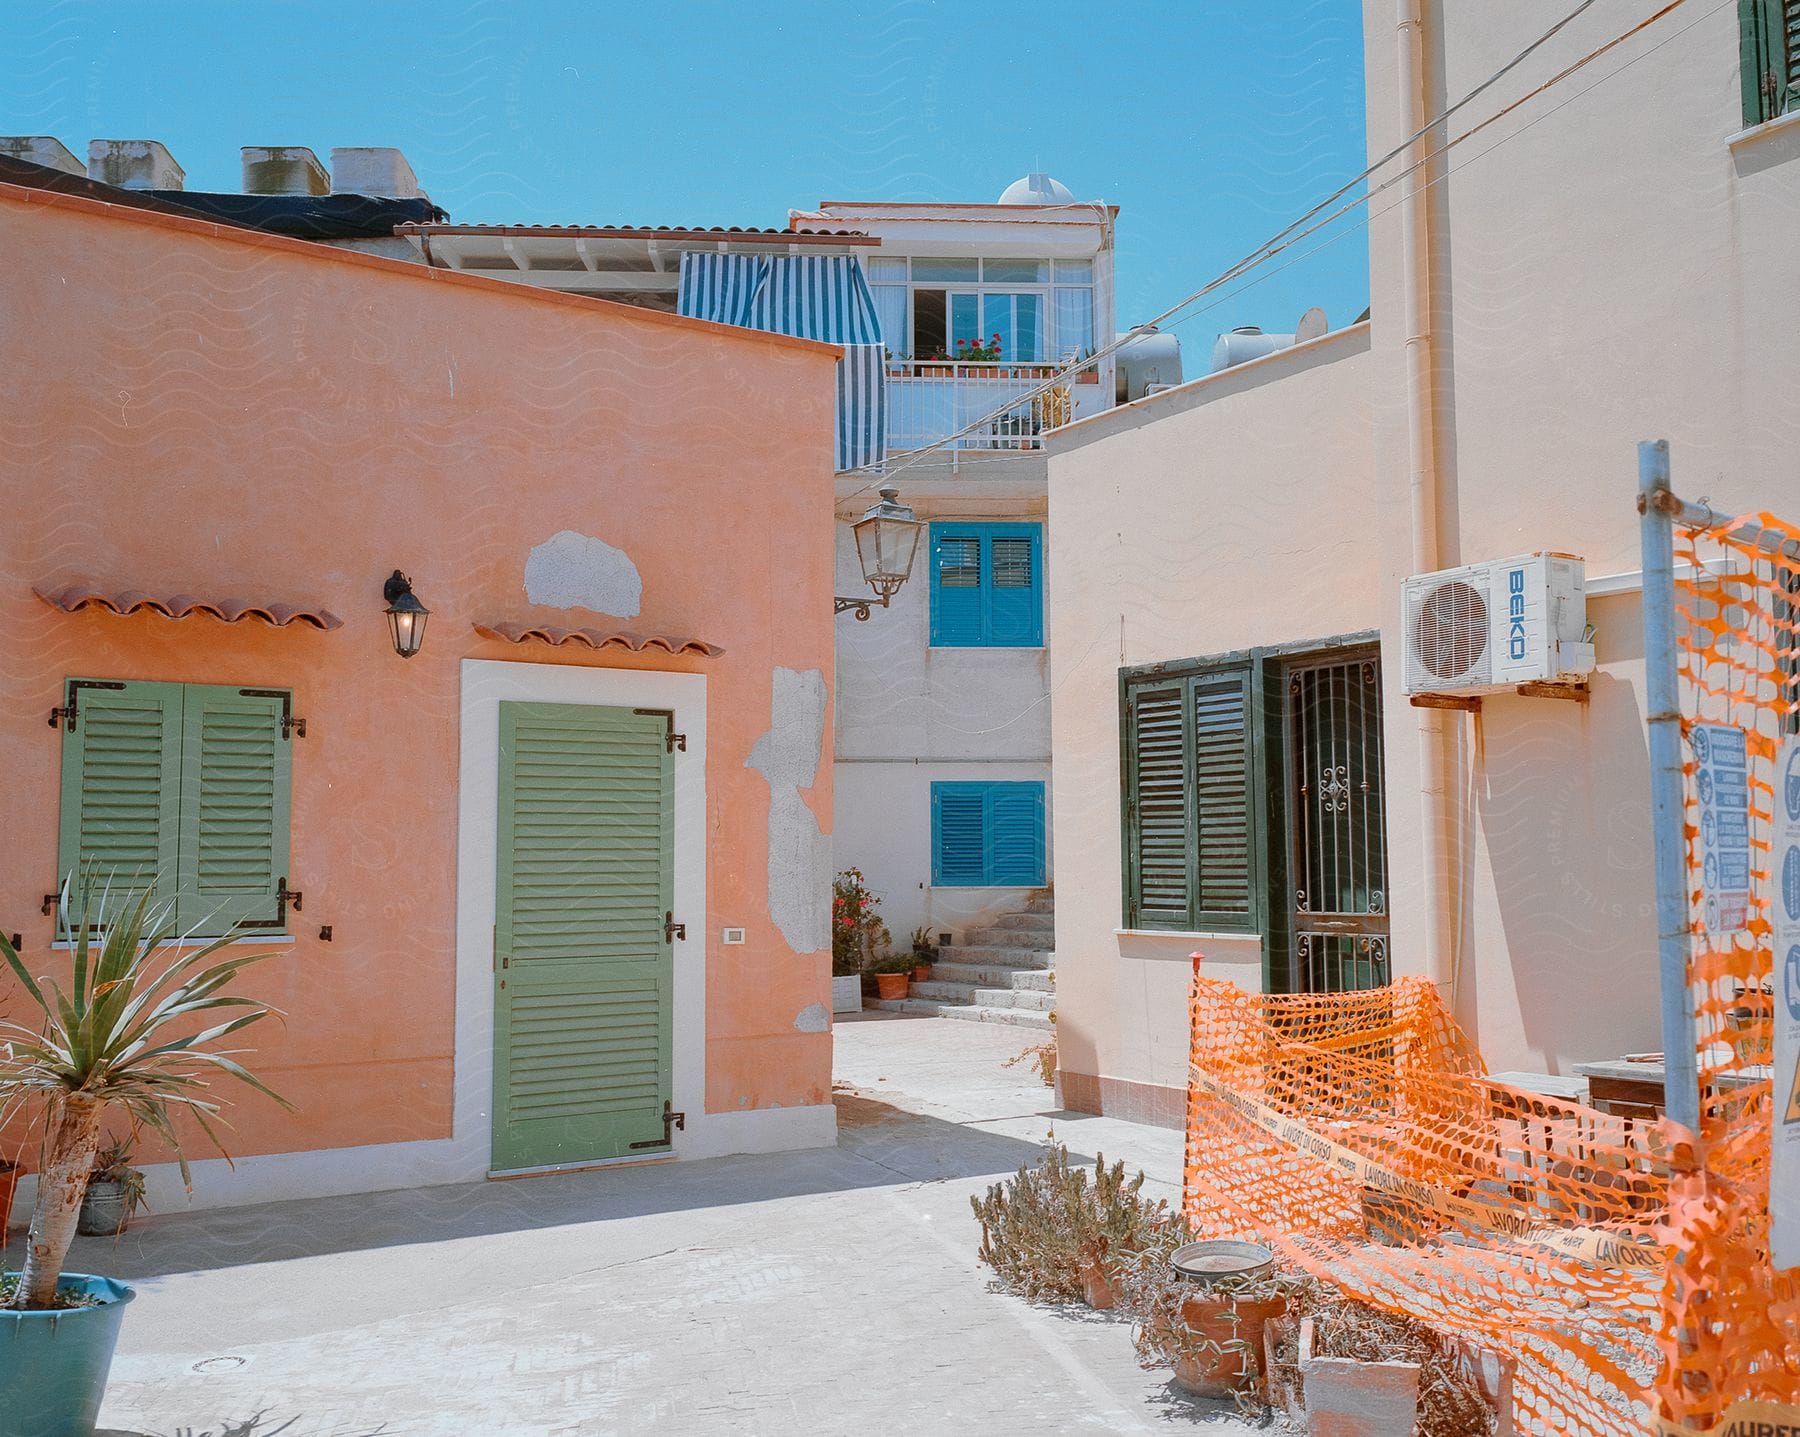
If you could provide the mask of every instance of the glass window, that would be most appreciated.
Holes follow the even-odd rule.
[[[1094,348],[1093,305],[1091,288],[1060,288],[1054,289],[1056,350],[1058,359],[1082,356],[1092,352]]]
[[[918,289],[913,291],[912,317],[913,359],[943,359],[949,348],[947,337],[946,292],[940,289]]]
[[[875,284],[871,288],[884,346],[891,356],[898,358],[908,354],[908,289],[903,285]]]
[[[912,261],[912,277],[915,282],[953,283],[974,283],[979,281],[979,262],[973,259],[917,258]]]
[[[1055,282],[1059,284],[1091,284],[1093,280],[1093,262],[1089,260],[1056,260],[1054,267]]]
[[[1047,281],[1048,262],[1039,260],[990,259],[982,261],[982,279],[984,283],[1031,284],[1041,284]]]
[[[868,278],[874,283],[906,283],[908,276],[908,263],[905,258],[881,257],[871,257],[865,262]]]
[[[1041,319],[1042,299],[1037,293],[1001,294],[988,293],[983,296],[983,342],[992,343],[997,335],[1002,359],[1019,362],[1029,362],[1041,359],[1042,324]]]
[[[950,332],[951,346],[950,355],[954,358],[959,347],[986,343],[988,336],[982,329],[978,295],[971,293],[955,293],[950,296]]]

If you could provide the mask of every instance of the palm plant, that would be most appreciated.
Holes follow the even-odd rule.
[[[227,1158],[213,1125],[221,1109],[207,1079],[223,1073],[292,1108],[234,1060],[242,1051],[220,1049],[217,1043],[275,1011],[256,999],[223,992],[241,970],[272,955],[266,951],[213,961],[233,933],[190,949],[175,927],[172,905],[153,906],[151,893],[95,896],[91,874],[80,887],[78,922],[72,927],[72,978],[67,993],[52,980],[33,978],[4,934],[0,934],[0,953],[43,1018],[38,1030],[0,1019],[0,1124],[24,1103],[41,1100],[45,1106],[44,1152],[23,1267],[10,1306],[26,1309],[51,1308],[109,1109],[160,1135],[178,1157],[184,1182],[192,1184],[173,1116],[187,1112],[218,1151]],[[200,1018],[239,1009],[221,1022]],[[66,922],[69,894],[65,884],[62,906]]]

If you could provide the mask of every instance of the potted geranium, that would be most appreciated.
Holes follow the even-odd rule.
[[[889,930],[879,915],[880,900],[868,887],[860,870],[848,867],[836,876],[833,886],[832,935],[833,1012],[859,1012],[865,977],[873,986],[874,953],[889,943]]]
[[[42,1017],[37,1028],[0,1020],[0,1122],[21,1107],[37,1107],[42,1120],[43,1154],[22,1271],[0,1277],[0,1408],[11,1432],[82,1433],[94,1428],[121,1320],[134,1290],[110,1278],[63,1271],[109,1113],[162,1137],[189,1178],[175,1117],[185,1112],[217,1148],[213,1122],[220,1110],[210,1080],[230,1076],[289,1107],[238,1063],[241,1051],[219,1046],[225,1040],[273,1011],[258,1000],[226,992],[237,974],[269,953],[214,957],[232,936],[195,946],[179,941],[171,905],[152,906],[151,894],[95,897],[91,879],[81,885],[78,922],[67,924],[68,892],[63,893],[64,922],[71,939],[69,987],[32,975],[3,933],[0,952],[24,996]]]

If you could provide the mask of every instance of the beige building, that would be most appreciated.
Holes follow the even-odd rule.
[[[1739,509],[1800,510],[1793,337],[1800,329],[1800,114],[1780,115],[1800,66],[1743,50],[1737,7],[1679,9],[1610,47],[1659,8],[1652,0],[1623,0],[1586,11],[1410,153],[1435,152],[1430,183],[1378,190],[1370,227],[1372,320],[1077,423],[1050,438],[1050,646],[1060,656],[1052,696],[1060,1050],[1068,1105],[1179,1122],[1191,954],[1249,989],[1331,989],[1417,972],[1439,979],[1494,1069],[1571,1074],[1578,1063],[1660,1048],[1644,713],[1635,442],[1668,438],[1678,487]],[[1407,576],[1543,550],[1583,557],[1596,662],[1579,698],[1491,693],[1473,710],[1415,707],[1403,682]],[[1570,8],[1561,0],[1478,7],[1425,4],[1423,24],[1397,24],[1390,2],[1364,8],[1370,155],[1381,156],[1541,38]],[[1597,51],[1578,69],[1459,144],[1450,142]]]

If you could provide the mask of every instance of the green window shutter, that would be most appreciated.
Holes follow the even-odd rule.
[[[184,931],[215,937],[235,925],[273,929],[283,922],[276,888],[288,876],[291,773],[291,743],[282,733],[283,697],[217,686],[185,686],[181,765],[178,922]]]
[[[1250,756],[1247,728],[1249,691],[1248,674],[1242,671],[1198,676],[1190,682],[1193,729],[1193,809],[1195,818],[1196,910],[1199,921],[1243,919],[1252,913],[1252,846]]]
[[[183,690],[176,684],[131,682],[101,687],[79,687],[64,701],[77,707],[75,724],[63,732],[58,882],[76,880],[91,864],[101,885],[136,891],[150,884],[159,902],[175,897]]]
[[[1126,926],[1184,928],[1192,922],[1191,832],[1193,827],[1183,683],[1147,685],[1128,691],[1125,766],[1127,825]]]
[[[1800,106],[1800,0],[1739,0],[1741,85],[1745,126],[1752,126],[1772,120]]]

